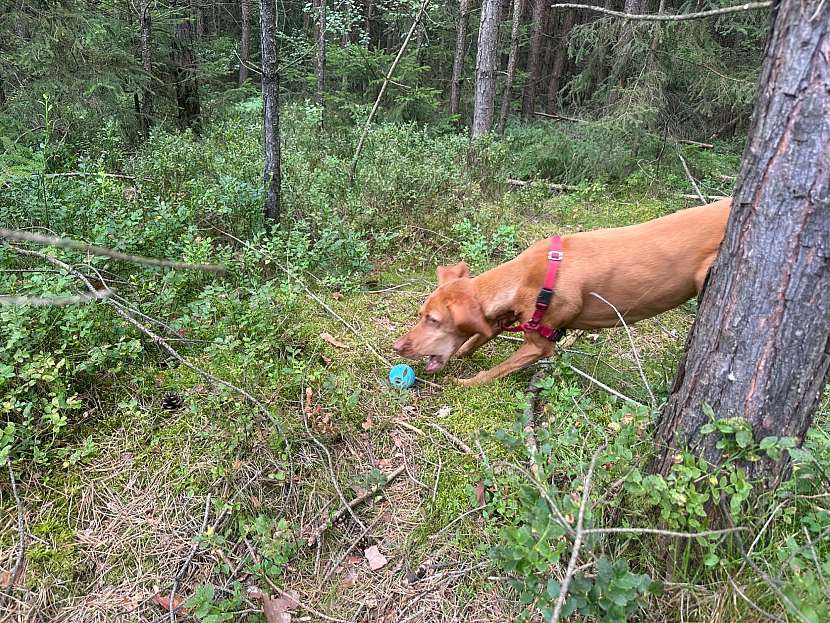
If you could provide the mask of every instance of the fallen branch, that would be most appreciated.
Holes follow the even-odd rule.
[[[568,368],[592,383],[611,394],[621,399],[632,403],[639,406],[646,406],[641,403],[624,395],[608,386],[590,375],[570,364],[567,364]]]
[[[143,181],[155,181],[151,178],[138,178],[135,176],[123,174],[119,174],[100,172],[61,172],[57,173],[49,173],[41,175],[46,178],[71,177],[108,177],[118,179],[134,180],[139,179]],[[38,173],[34,173],[33,176],[39,175]]]
[[[576,186],[563,184],[551,183],[536,181],[528,181],[513,179],[506,179],[508,185],[521,187],[525,187],[534,184],[543,184],[552,192],[571,191],[575,191],[579,188]]]
[[[603,443],[593,454],[583,485],[583,493],[578,513],[572,550],[566,573],[560,586],[560,590],[551,619],[551,623],[558,623],[571,581],[576,570],[576,565],[585,532],[584,527],[584,518],[589,496],[594,469],[599,456],[607,445]]]
[[[529,469],[534,478],[538,478],[538,466],[536,461],[536,457],[538,450],[535,433],[535,415],[537,404],[537,400],[540,390],[537,384],[545,375],[546,371],[544,368],[540,368],[534,373],[529,382],[527,392],[529,395],[527,405],[524,410],[524,417],[525,425],[523,430],[529,459]]]
[[[400,466],[385,476],[385,481],[369,490],[358,496],[336,511],[314,531],[307,539],[307,544],[309,547],[314,546],[321,536],[344,515],[363,503],[368,500],[380,494],[384,487],[388,485],[396,478],[405,471],[405,466]]]
[[[198,536],[197,536],[186,559],[179,568],[174,578],[168,602],[168,614],[170,622],[174,623],[176,618],[174,604],[175,596],[179,583],[185,572],[189,567],[194,557],[199,546]],[[202,523],[198,535],[204,535],[207,528],[211,498],[211,494],[208,493],[205,503]]]
[[[705,149],[710,149],[714,148],[714,145],[710,143],[705,143],[691,140],[687,139],[679,139],[677,142],[684,144],[695,146]]]
[[[43,306],[60,306],[80,304],[107,298],[113,293],[106,287],[105,289],[97,290],[93,293],[70,296],[40,297],[42,296],[22,296],[0,295],[0,305],[13,305],[38,307]]]
[[[686,175],[702,204],[706,204],[706,199],[700,190],[696,182],[691,173],[685,160],[682,155],[678,149],[678,157],[680,160]]]
[[[652,408],[656,407],[656,400],[644,373],[640,357],[633,339],[632,333],[619,310],[609,301],[597,293],[592,291],[590,295],[600,300],[610,307],[614,311],[627,334],[629,341],[635,360],[641,379],[643,382],[651,401]]]
[[[539,116],[547,118],[558,119],[571,122],[580,123],[586,122],[586,120],[577,118],[570,117],[559,114],[555,114],[547,113],[540,111],[536,111],[532,114]]]
[[[768,8],[772,5],[772,0],[767,0],[760,2],[753,2],[740,5],[686,14],[634,14],[616,11],[596,6],[572,3],[553,4],[550,8],[585,9],[628,20],[641,21],[685,21],[757,9]]]
[[[18,492],[12,464],[11,457],[8,457],[7,463],[11,488],[16,505],[17,517],[18,539],[18,544],[16,560],[11,572],[8,584],[3,589],[3,601],[10,596],[14,586],[17,582],[25,561],[26,551],[26,530],[23,504]]]
[[[436,423],[427,421],[425,424],[437,430],[447,437],[447,439],[453,443],[456,447],[466,454],[475,454],[470,447],[460,439],[441,426]]]
[[[685,194],[681,194],[680,197],[688,199],[701,200],[705,203],[713,201],[717,201],[730,198],[728,196],[714,195],[707,195]]]
[[[89,244],[66,238],[50,236],[29,232],[0,228],[0,239],[4,239],[19,242],[30,242],[60,248],[80,251],[99,256],[140,264],[159,267],[188,270],[194,270],[217,273],[223,273],[227,270],[224,266],[212,264],[194,264],[127,254],[104,247]],[[96,291],[93,287],[92,292]]]

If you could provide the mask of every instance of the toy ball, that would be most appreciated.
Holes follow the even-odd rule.
[[[406,364],[397,364],[390,369],[389,376],[389,380],[392,386],[398,389],[406,389],[412,387],[415,382],[415,374],[412,368]]]

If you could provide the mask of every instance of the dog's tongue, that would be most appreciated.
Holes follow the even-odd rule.
[[[442,363],[441,359],[437,356],[429,356],[426,366],[426,372],[434,372],[441,368]]]

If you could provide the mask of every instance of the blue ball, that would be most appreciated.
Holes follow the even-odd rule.
[[[392,386],[398,389],[406,389],[412,387],[415,382],[415,374],[412,368],[406,364],[397,364],[390,369],[389,376],[389,380]]]

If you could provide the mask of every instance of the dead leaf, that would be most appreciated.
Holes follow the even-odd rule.
[[[362,424],[362,428],[367,431],[372,429],[373,427],[373,419],[371,414],[369,414],[366,419]]]
[[[257,496],[253,495],[249,495],[249,500],[253,509],[256,510],[260,510],[262,505],[260,500]]]
[[[443,406],[437,411],[435,415],[440,418],[444,418],[449,416],[451,412],[451,407],[449,406]]]
[[[346,562],[347,562],[352,565],[356,565],[362,562],[363,558],[357,555],[350,555],[346,557]]]
[[[344,574],[341,579],[341,586],[344,588],[351,588],[356,584],[358,577],[357,573],[353,570],[349,569]]]
[[[337,301],[343,300],[344,296],[342,293],[338,292],[334,292],[332,295],[333,298]]]
[[[298,605],[298,594],[294,591],[288,591],[276,598],[272,598],[268,593],[263,593],[257,586],[253,586],[248,589],[249,596],[259,599],[262,603],[263,613],[268,623],[290,623],[292,619],[290,612],[296,609]]]
[[[319,337],[328,343],[335,347],[343,349],[347,348],[347,345],[342,342],[329,333],[327,332],[322,332]]]
[[[242,466],[242,462],[241,460],[237,458],[232,463],[232,468],[234,472],[238,472],[241,470]]]
[[[163,595],[158,593],[152,597],[153,603],[157,604],[160,608],[166,612],[169,612],[171,608],[169,594]],[[175,595],[173,601],[173,611],[183,616],[188,616],[188,610],[182,607],[186,600],[183,596]]]
[[[388,564],[388,560],[379,550],[377,545],[374,545],[364,550],[364,554],[368,563],[370,569],[373,571],[379,570]]]
[[[486,502],[485,493],[485,487],[483,482],[479,482],[475,488],[475,493],[479,506],[484,506]]]

